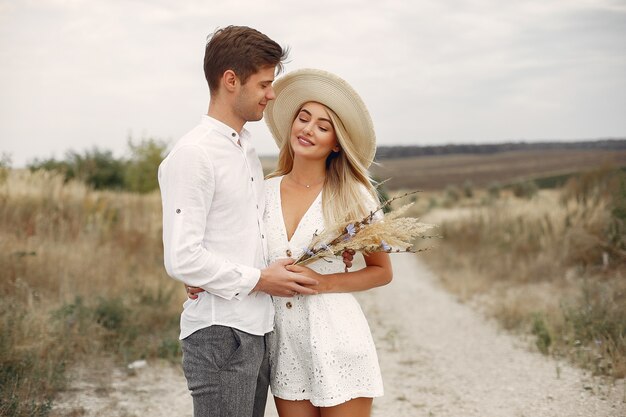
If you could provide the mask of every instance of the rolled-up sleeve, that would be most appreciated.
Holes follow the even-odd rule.
[[[229,300],[233,298],[241,299],[249,294],[257,283],[260,276],[260,269],[231,262],[216,254],[203,245],[207,219],[215,191],[215,176],[211,161],[200,147],[191,145],[176,148],[159,167],[158,179],[161,191],[163,214],[163,228],[164,262],[168,275],[191,286],[200,287],[215,295]]]

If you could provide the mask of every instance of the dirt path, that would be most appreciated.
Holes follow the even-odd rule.
[[[603,383],[568,365],[527,350],[529,343],[497,330],[496,325],[487,321],[467,306],[460,304],[438,286],[436,280],[414,255],[394,255],[394,281],[385,287],[357,295],[367,316],[375,338],[385,382],[386,395],[374,402],[374,417],[431,416],[470,417],[530,417],[567,416],[626,417],[626,390],[623,380],[616,384]],[[146,416],[165,417],[192,416],[191,403],[187,393],[185,380],[179,368],[157,363],[151,363],[131,374],[122,370],[78,373],[71,389],[61,395],[55,407],[55,415],[96,416]],[[273,403],[269,400],[266,417],[276,416]]]

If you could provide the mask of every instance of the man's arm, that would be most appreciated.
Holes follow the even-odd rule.
[[[310,278],[299,274],[283,277],[286,266],[292,264],[293,260],[286,259],[284,260],[279,260],[272,264],[267,268],[261,271],[261,276],[253,291],[262,291],[272,295],[284,297],[289,297],[299,293],[307,295],[317,294],[317,285],[320,283],[311,284]],[[345,273],[351,267],[355,252],[354,250],[345,250],[342,255],[345,266]],[[189,286],[185,285],[188,298],[193,299],[197,299],[199,293],[204,292],[203,288]],[[297,284],[297,286],[289,285],[293,283]],[[307,286],[311,285],[311,287],[302,287]]]
[[[297,292],[305,294],[315,294],[315,291],[302,285],[316,285],[317,281],[308,277],[285,270],[285,265],[292,262],[279,261],[262,270],[252,267],[234,263],[217,256],[205,248],[203,244],[207,214],[210,210],[215,189],[214,173],[211,162],[201,149],[191,144],[177,149],[159,169],[159,183],[161,190],[163,209],[163,236],[165,269],[170,276],[183,282],[188,286],[200,288],[225,299],[241,299],[253,291],[262,291],[272,295],[283,296],[290,296]]]
[[[271,295],[283,297],[291,297],[297,294],[311,295],[318,294],[317,290],[313,288],[319,284],[318,280],[306,276],[302,274],[291,272],[286,269],[286,266],[294,262],[290,259],[283,259],[275,262],[266,268],[260,271],[260,277],[252,291],[260,291]],[[185,284],[187,295],[190,299],[194,299],[198,298],[198,294],[205,291],[203,288],[190,286]]]
[[[194,287],[200,287],[224,299],[243,298],[254,288],[260,277],[260,269],[233,263],[207,250],[203,244],[207,214],[210,210],[215,189],[215,181],[212,164],[201,148],[191,145],[185,145],[176,149],[159,168],[159,183],[161,190],[163,213],[163,229],[164,263],[168,275]]]

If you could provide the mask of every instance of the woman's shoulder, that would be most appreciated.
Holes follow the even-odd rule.
[[[267,192],[268,190],[273,189],[276,187],[277,183],[279,183],[282,178],[282,176],[275,176],[277,177],[273,177],[265,179],[264,183],[265,191]]]
[[[283,176],[281,175],[277,176],[275,176],[270,178],[266,178],[265,180],[265,184],[268,185],[276,182],[281,180]]]

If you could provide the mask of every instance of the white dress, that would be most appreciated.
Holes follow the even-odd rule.
[[[324,407],[333,406],[358,397],[377,397],[383,395],[383,385],[375,347],[367,321],[356,299],[349,293],[332,293],[309,296],[298,295],[292,298],[274,297],[275,317],[275,331],[269,335],[270,383],[272,394],[285,400],[310,400],[313,405]],[[322,197],[320,193],[302,218],[290,241],[288,241],[283,219],[280,195],[281,176],[265,181],[266,210],[264,216],[270,262],[288,257],[288,251],[294,259],[308,246],[314,233],[323,231]],[[338,258],[329,263],[322,259],[306,265],[321,274],[341,272],[345,269],[342,259]]]

